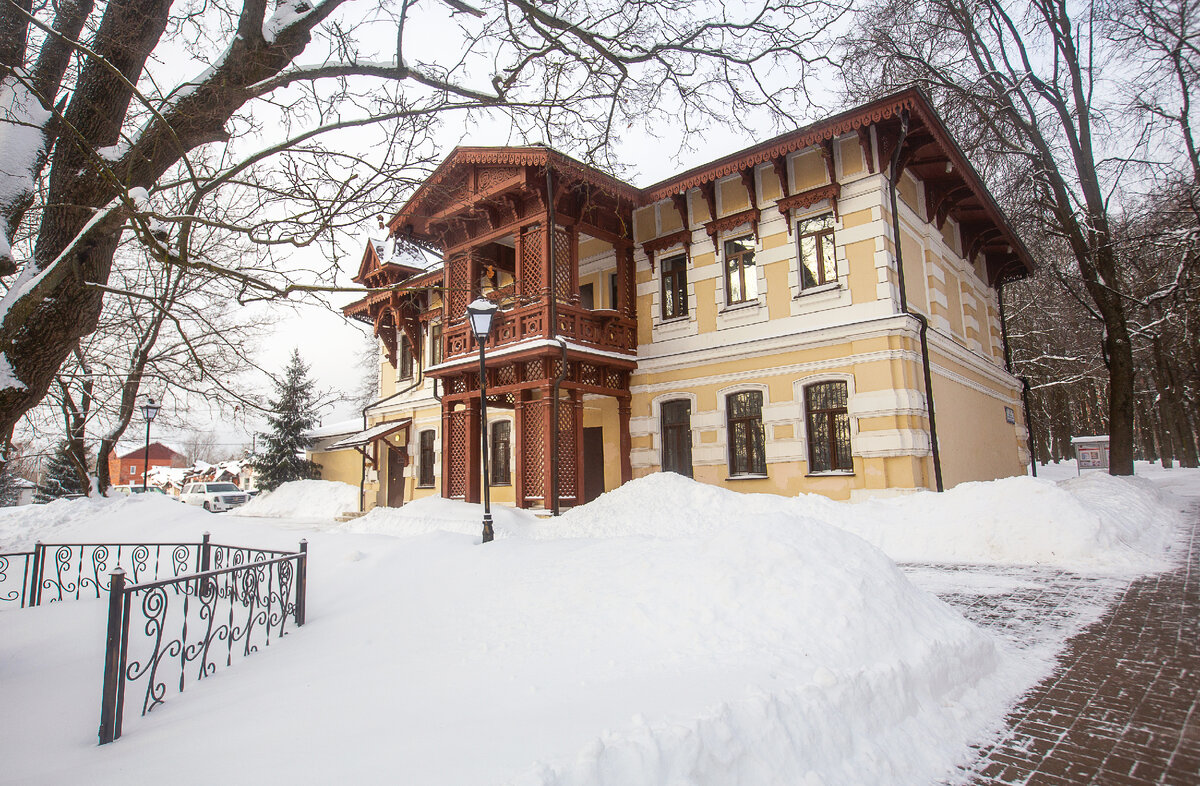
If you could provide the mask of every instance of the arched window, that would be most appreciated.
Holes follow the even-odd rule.
[[[808,439],[809,472],[853,471],[851,451],[851,432],[847,406],[848,392],[847,383],[843,381],[826,381],[805,386],[804,393]]]
[[[729,459],[729,471],[731,476],[746,475],[766,475],[765,436],[762,419],[763,393],[758,390],[751,390],[727,394],[727,415]]]

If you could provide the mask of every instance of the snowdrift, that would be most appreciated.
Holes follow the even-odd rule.
[[[360,489],[355,486],[341,482],[318,480],[300,480],[284,483],[272,491],[265,491],[241,506],[230,511],[231,515],[262,517],[310,519],[332,519],[345,512],[358,510]]]

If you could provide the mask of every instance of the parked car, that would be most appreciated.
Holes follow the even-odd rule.
[[[232,483],[226,482],[198,482],[187,484],[181,493],[180,500],[188,504],[201,506],[206,510],[213,512],[220,512],[234,508],[244,503],[249,499],[249,495]]]
[[[111,487],[111,493],[124,495],[128,496],[134,494],[140,494],[146,492],[151,493],[166,494],[162,489],[154,486],[149,486],[145,491],[141,485],[116,485]]]

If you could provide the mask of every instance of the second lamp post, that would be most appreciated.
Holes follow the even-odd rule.
[[[482,496],[484,508],[482,542],[490,542],[495,538],[490,510],[490,490],[486,390],[485,344],[490,332],[493,319],[498,307],[495,303],[481,297],[475,300],[467,306],[467,310],[472,332],[479,348],[480,425],[482,469]]]
[[[149,453],[150,439],[150,429],[151,423],[155,418],[161,406],[156,404],[153,398],[147,396],[147,403],[141,407],[146,423],[146,434],[143,463],[143,494],[148,490]]]

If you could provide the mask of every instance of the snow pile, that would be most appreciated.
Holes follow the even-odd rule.
[[[840,520],[833,520],[835,503],[811,495],[796,499],[796,504],[868,540],[899,562],[982,563],[1045,565],[1086,573],[1146,573],[1163,569],[1180,520],[1179,511],[1149,483],[1138,480],[1093,473],[1080,479],[1056,483],[1027,477],[1017,477],[988,482],[965,483],[941,494],[927,492],[847,506]]]
[[[362,517],[351,522],[345,529],[352,532],[390,535],[404,537],[440,532],[480,536],[482,531],[482,506],[434,496],[414,500],[399,508],[376,507]],[[492,506],[493,530],[497,538],[527,534],[538,521],[537,517],[527,511],[503,506]]]
[[[138,522],[137,536],[150,540],[171,540],[176,537],[167,526],[189,518],[196,512],[172,498],[157,494],[101,497],[85,497],[73,500],[61,499],[45,504],[0,508],[0,552],[31,550],[38,540],[46,542],[101,542],[104,537],[119,537],[123,525],[129,522]]]
[[[692,535],[549,538],[558,522],[508,522],[508,536],[480,548],[476,506],[458,506],[459,523],[470,535],[439,532],[399,539],[349,533],[330,527],[310,534],[308,626],[277,644],[168,698],[164,707],[146,717],[127,710],[122,740],[97,750],[92,690],[103,647],[103,602],[64,604],[27,614],[2,612],[0,691],[27,721],[9,730],[5,777],[23,780],[123,783],[135,769],[144,780],[169,777],[186,757],[194,781],[220,779],[234,761],[243,780],[364,781],[392,778],[423,784],[500,783],[547,786],[662,783],[769,784],[935,781],[970,752],[969,743],[998,719],[1025,681],[1012,678],[1025,667],[1004,655],[991,638],[906,579],[887,557],[858,538],[814,520],[778,512],[728,526],[740,495],[718,490],[714,499],[676,500],[676,513],[696,525]],[[218,541],[262,543],[270,522],[211,516],[177,505]],[[625,490],[628,505],[645,505],[662,491],[652,480]],[[71,648],[53,647],[46,627],[57,636],[84,629]],[[192,757],[196,744],[220,745],[222,757]],[[51,674],[44,659],[19,656],[48,647],[56,653]],[[426,516],[456,516],[450,505],[425,503]],[[121,534],[152,524],[127,505],[130,522]],[[305,756],[270,756],[300,744]],[[517,536],[517,527],[543,530],[537,538]]]
[[[312,519],[331,519],[343,513],[359,509],[360,488],[342,482],[318,480],[301,480],[284,483],[274,490],[263,492],[230,512],[235,515],[262,517]]]

